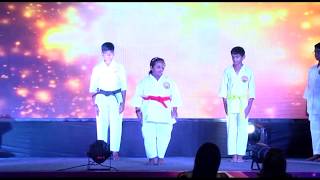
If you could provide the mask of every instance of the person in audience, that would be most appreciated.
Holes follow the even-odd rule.
[[[221,161],[221,155],[219,147],[216,144],[209,142],[202,144],[198,150],[197,151],[196,156],[194,162],[194,166],[192,171],[183,172],[178,175],[178,178],[212,178],[223,177],[227,177],[229,176],[223,174],[219,174],[218,171]]]
[[[288,178],[292,176],[286,172],[286,170],[287,164],[286,159],[281,149],[275,148],[270,148],[268,152],[266,154],[263,160],[262,164],[262,168],[258,174],[258,177],[265,178],[275,178],[273,177]]]

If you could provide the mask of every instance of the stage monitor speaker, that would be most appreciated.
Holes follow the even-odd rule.
[[[87,156],[93,160],[95,162],[99,164],[103,163],[106,160],[110,157],[112,153],[111,152],[109,146],[105,141],[101,140],[95,140],[97,141],[92,144],[91,144],[88,153],[87,151]]]

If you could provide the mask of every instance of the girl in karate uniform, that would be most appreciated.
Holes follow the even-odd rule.
[[[132,104],[135,108],[138,119],[142,121],[142,133],[144,140],[144,144],[147,158],[150,159],[148,163],[156,165],[164,163],[164,158],[169,142],[170,142],[172,129],[178,115],[177,111],[177,107],[181,105],[181,98],[175,82],[167,76],[163,75],[163,72],[165,68],[165,62],[163,58],[156,57],[151,60],[149,74],[141,81],[137,85],[135,94],[132,101]]]

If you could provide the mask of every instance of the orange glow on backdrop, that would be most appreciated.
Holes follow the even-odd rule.
[[[320,2],[295,3],[291,2],[267,3],[259,2],[233,3],[213,2],[151,3],[143,2],[137,3],[77,2],[61,2],[57,3],[35,2],[16,3],[12,2],[0,2],[0,87],[0,116],[8,115],[14,118],[38,118],[42,117],[59,118],[71,118],[96,117],[88,90],[91,72],[94,65],[101,60],[100,45],[108,40],[115,44],[115,60],[121,63],[125,66],[128,77],[127,103],[124,118],[135,118],[134,108],[129,104],[137,84],[148,72],[150,59],[157,56],[165,59],[167,65],[164,73],[176,80],[183,99],[183,106],[178,109],[180,118],[224,118],[222,100],[217,96],[224,68],[232,63],[230,53],[231,47],[242,46],[246,51],[246,58],[243,62],[254,70],[256,84],[256,98],[250,116],[254,118],[305,118],[305,101],[302,97],[305,85],[308,67],[316,63],[313,52],[314,44],[320,41]]]

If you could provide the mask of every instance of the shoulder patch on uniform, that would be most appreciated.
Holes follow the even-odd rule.
[[[242,82],[244,82],[244,83],[248,81],[250,79],[248,77],[244,75],[244,76],[241,77]]]
[[[169,82],[165,82],[164,81],[163,86],[165,89],[169,89],[170,87],[170,83]]]

